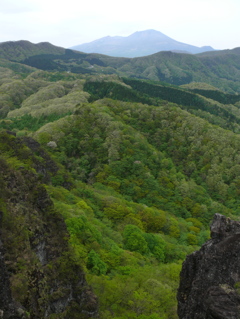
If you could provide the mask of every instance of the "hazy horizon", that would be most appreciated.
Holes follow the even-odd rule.
[[[137,31],[152,29],[159,31],[177,41],[200,47],[205,46],[211,46],[215,49],[231,49],[240,46],[238,34],[240,23],[238,16],[240,9],[240,2],[236,0],[223,1],[211,0],[206,1],[194,0],[184,0],[180,2],[176,0],[170,0],[166,2],[156,2],[152,0],[142,4],[135,0],[129,1],[123,0],[118,4],[114,4],[109,0],[98,1],[94,0],[90,2],[82,3],[76,0],[69,0],[67,4],[62,2],[42,0],[2,0],[0,11],[0,24],[2,32],[0,42],[10,41],[27,40],[34,43],[47,42],[66,48],[93,41],[106,36],[128,36]]]

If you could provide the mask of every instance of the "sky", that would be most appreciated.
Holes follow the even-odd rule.
[[[123,0],[119,1],[109,0],[13,0],[1,0],[0,7],[0,42],[23,40],[27,40],[33,43],[48,42],[66,48],[95,40],[107,36],[127,36],[137,31],[153,29],[161,32],[177,41],[201,47],[207,45],[219,50],[240,47],[240,38],[239,34],[240,26],[240,0],[149,0],[145,1],[135,0]]]

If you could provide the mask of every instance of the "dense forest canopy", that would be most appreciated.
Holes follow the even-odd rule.
[[[240,98],[238,94],[240,86],[233,74],[227,74],[226,65],[231,64],[238,74],[237,52],[218,57],[222,64],[217,75],[211,61],[217,54],[196,56],[168,53],[163,53],[139,59],[120,59],[97,55],[80,54],[70,50],[57,50],[46,44],[36,51],[33,47],[22,43],[17,56],[11,55],[9,60],[2,59],[0,65],[0,159],[9,174],[18,176],[19,183],[8,193],[9,177],[1,170],[0,182],[3,192],[0,199],[0,210],[4,215],[1,227],[6,234],[13,233],[12,241],[7,235],[4,244],[9,249],[6,259],[8,263],[13,297],[23,305],[32,316],[34,312],[27,298],[29,286],[27,271],[30,260],[16,257],[18,248],[27,246],[27,241],[31,236],[27,219],[18,192],[24,192],[20,180],[32,178],[40,185],[33,192],[33,198],[44,191],[51,200],[49,215],[54,214],[63,220],[68,234],[67,240],[73,261],[69,268],[72,272],[75,264],[81,265],[94,292],[98,297],[100,318],[129,319],[176,319],[176,294],[181,263],[188,254],[198,249],[209,237],[209,223],[216,212],[239,220],[240,212],[239,190],[240,184]],[[74,307],[67,313],[52,313],[49,318],[65,318],[70,313],[74,319]],[[9,218],[20,225],[25,235],[9,222]],[[6,50],[0,46],[1,57],[6,59]],[[182,71],[183,65],[191,65],[191,71]],[[9,198],[15,198],[16,208],[9,204]],[[158,70],[154,69],[153,60],[157,60]],[[38,301],[48,297],[39,294]],[[24,292],[21,297],[18,292],[19,288]],[[35,265],[40,265],[38,260],[34,260]],[[34,226],[38,222],[33,218]]]

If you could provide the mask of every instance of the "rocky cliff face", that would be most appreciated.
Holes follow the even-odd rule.
[[[87,284],[83,270],[74,258],[68,243],[68,233],[64,222],[61,216],[55,212],[53,204],[42,182],[47,183],[58,170],[57,166],[41,148],[38,143],[30,139],[20,139],[8,134],[0,134],[0,318],[35,318],[67,318],[94,318],[97,314],[97,299]]]
[[[211,239],[203,245],[201,249],[188,256],[183,265],[180,278],[180,284],[177,298],[178,300],[178,314],[180,319],[240,319],[240,223],[229,219],[219,214],[215,214],[211,227]]]

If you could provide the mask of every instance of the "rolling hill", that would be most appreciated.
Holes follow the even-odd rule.
[[[199,249],[209,238],[209,225],[216,212],[239,221],[240,153],[240,105],[239,60],[239,49],[204,53],[196,55],[161,52],[146,57],[130,59],[83,53],[67,49],[53,47],[48,44],[36,45],[22,42],[0,44],[0,254],[0,308],[6,316],[15,318],[82,319],[178,319],[176,298],[182,262],[188,254]]]
[[[25,69],[26,65],[48,71],[58,70],[79,74],[87,74],[91,75],[102,74],[114,74],[125,77],[162,81],[176,85],[182,85],[194,82],[203,82],[212,85],[230,93],[240,93],[239,86],[240,88],[240,49],[227,50],[206,52],[194,55],[166,51],[143,57],[135,58],[124,58],[114,57],[98,54],[83,53],[76,51],[55,47],[49,44],[31,44],[24,41],[16,42],[0,43],[0,59],[6,59],[12,63],[15,62],[23,64]],[[19,68],[19,65],[12,65],[13,69]]]
[[[25,40],[20,40],[22,41],[14,41],[4,42],[0,43],[0,57],[3,59],[18,61],[20,61],[27,57],[42,54],[63,54],[65,50],[62,48],[53,45],[47,42],[37,43],[39,44],[34,44],[30,42]]]

